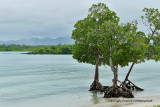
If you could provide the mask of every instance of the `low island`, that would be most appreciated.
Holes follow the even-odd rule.
[[[4,44],[0,45],[0,51],[23,51],[28,52],[24,54],[72,54],[73,49],[74,45],[64,45],[60,44],[56,45],[39,45],[35,46],[25,45],[6,45]]]
[[[37,49],[33,51],[26,53],[29,54],[72,54],[73,49],[73,45],[51,45],[53,46],[48,46],[44,48]]]

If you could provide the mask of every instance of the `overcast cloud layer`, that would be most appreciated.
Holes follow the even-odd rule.
[[[143,15],[142,9],[145,7],[152,8],[158,8],[160,11],[160,0],[0,0],[0,40],[13,40],[25,38],[30,38],[35,37],[40,38],[49,37],[54,38],[67,36],[71,36],[74,24],[79,20],[82,19],[87,16],[88,12],[88,10],[92,5],[93,4],[97,4],[98,2],[102,2],[106,4],[112,11],[115,11],[120,18],[121,22],[125,22],[129,21],[138,20],[139,24],[139,30],[144,30],[144,27],[142,25],[140,16]]]

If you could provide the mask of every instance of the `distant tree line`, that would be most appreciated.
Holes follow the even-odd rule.
[[[58,44],[60,45],[55,45],[44,47],[46,48],[41,48],[28,53],[29,54],[72,54],[73,49],[73,45],[64,45]]]
[[[64,45],[60,44],[56,45],[49,45],[51,46],[43,45],[34,46],[26,45],[7,45],[4,44],[0,45],[0,51],[31,51],[27,53],[30,54],[72,54],[73,49],[73,45]]]
[[[4,44],[0,45],[0,51],[34,51],[39,49],[48,47],[49,46],[41,45],[37,46],[23,45],[13,45],[15,44],[11,45],[7,45]]]

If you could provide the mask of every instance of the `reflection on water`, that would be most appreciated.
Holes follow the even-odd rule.
[[[91,92],[92,94],[92,100],[93,104],[97,104],[100,103],[103,98],[104,93],[102,92],[95,91]]]
[[[93,103],[95,104],[99,103],[99,99],[97,95],[97,92],[93,92]]]

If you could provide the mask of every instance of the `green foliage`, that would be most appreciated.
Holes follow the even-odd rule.
[[[89,63],[95,65],[97,60],[99,65],[105,64],[105,58],[103,58],[107,56],[104,56],[104,50],[102,46],[103,35],[100,34],[101,30],[101,26],[105,21],[110,20],[116,22],[120,21],[119,20],[119,17],[117,17],[115,12],[109,10],[109,9],[106,5],[102,3],[98,3],[97,5],[95,4],[94,3],[90,9],[89,8],[89,13],[87,17],[85,19],[81,20],[80,20],[75,24],[75,28],[72,33],[72,37],[75,41],[75,47],[73,51],[73,58],[77,59],[80,62]]]
[[[2,44],[4,45],[0,45],[0,51],[32,51],[28,53],[31,54],[72,54],[73,49],[73,45],[63,45],[61,44],[49,46],[42,45],[36,46],[20,45],[8,45]]]
[[[0,51],[33,51],[38,49],[48,47],[46,46],[41,45],[39,46],[35,46],[21,45],[7,45],[4,44],[0,45]]]
[[[147,28],[149,32],[147,36],[148,36],[148,45],[149,45],[147,49],[148,49],[148,51],[146,55],[147,59],[154,59],[156,61],[160,60],[160,11],[159,13],[158,9],[150,8],[144,8],[143,10],[145,14],[145,15],[141,17],[143,21],[143,23]],[[153,42],[150,42],[151,41]]]
[[[72,47],[68,45],[65,45],[61,47],[62,54],[71,54],[72,52]]]
[[[141,17],[144,25],[147,26],[147,27],[149,31],[148,37],[149,39],[153,39],[153,36],[157,35],[158,33],[159,35],[160,25],[160,14],[158,10],[159,9],[149,8],[144,8],[143,11],[145,14],[145,15]]]
[[[129,62],[139,63],[144,61],[146,52],[147,45],[146,43],[147,39],[144,33],[139,31],[138,33],[137,28],[137,21],[130,23],[123,24],[119,25],[119,17],[115,15],[117,14],[114,12],[109,10],[109,9],[106,5],[102,3],[98,3],[97,5],[93,4],[89,11],[90,12],[86,18],[82,20],[79,20],[75,25],[75,30],[73,30],[72,37],[75,41],[75,48],[73,52],[73,58],[77,59],[80,62],[89,63],[94,65],[96,62],[97,57],[99,61],[99,65],[107,65],[111,66],[110,60],[110,56],[112,53],[112,63],[114,66],[119,65],[124,66],[128,65]]]
[[[106,52],[105,53],[103,53],[107,55],[106,59],[107,61],[107,65],[110,65],[110,62],[109,55],[113,54],[112,55],[112,63],[114,66],[119,65],[123,67],[124,66],[128,65],[129,62],[139,63],[143,61],[144,61],[145,57],[146,50],[147,44],[145,44],[146,38],[144,33],[139,31],[138,33],[137,30],[137,22],[128,23],[119,25],[120,24],[110,21],[106,21],[101,27],[102,30],[103,28],[102,32],[101,32],[104,37],[102,42],[103,42],[102,46],[104,49],[105,50],[106,48]]]
[[[35,50],[36,51],[29,52],[29,54],[72,54],[73,49],[73,45],[59,45],[61,44],[57,45],[47,46],[47,47]]]

